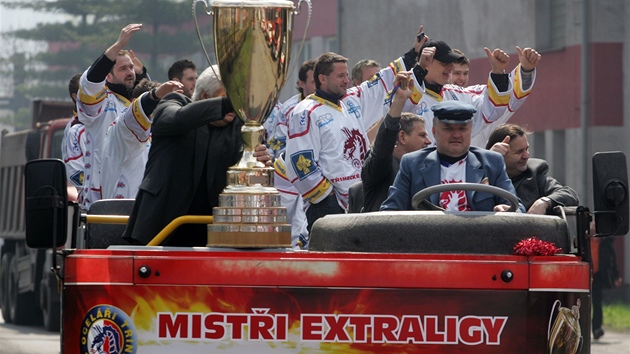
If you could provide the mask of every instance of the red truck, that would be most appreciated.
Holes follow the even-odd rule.
[[[32,129],[11,133],[3,132],[0,140],[0,305],[5,323],[30,324],[43,323],[48,330],[59,330],[59,297],[55,276],[50,272],[52,251],[48,250],[37,250],[26,247],[25,238],[24,203],[24,187],[23,171],[27,161],[44,158],[61,158],[61,143],[65,126],[72,115],[74,104],[68,101],[52,101],[36,99],[31,102],[32,113]]]
[[[53,267],[62,292],[62,353],[170,353],[244,352],[270,353],[590,353],[590,296],[591,274],[589,239],[589,222],[595,217],[598,226],[597,237],[628,232],[628,194],[625,156],[621,153],[597,153],[593,159],[595,204],[592,213],[587,207],[557,208],[554,216],[507,213],[419,211],[331,215],[317,221],[313,227],[309,252],[288,249],[180,248],[157,246],[110,246],[104,249],[57,249],[59,263]],[[66,202],[64,166],[59,160],[39,160],[26,165],[26,202],[27,242],[35,248],[61,247],[76,226],[76,206]],[[103,222],[108,216],[82,215],[87,222]],[[540,248],[561,248],[559,255],[540,254]],[[514,254],[516,244],[532,247],[526,253]]]

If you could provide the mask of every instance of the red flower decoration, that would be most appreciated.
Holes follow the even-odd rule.
[[[551,242],[543,241],[534,236],[526,239],[519,242],[514,246],[513,253],[514,255],[535,256],[550,256],[555,255],[563,251],[562,249],[555,246],[555,244]]]

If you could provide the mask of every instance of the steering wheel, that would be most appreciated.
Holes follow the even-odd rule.
[[[446,184],[441,184],[425,188],[415,194],[412,199],[412,207],[416,210],[420,209],[421,204],[424,206],[434,210],[443,210],[443,209],[427,201],[427,199],[430,195],[446,191],[467,190],[472,191],[489,193],[506,199],[510,205],[508,212],[515,212],[519,205],[517,197],[513,194],[503,189],[489,185],[477,183],[450,183]]]

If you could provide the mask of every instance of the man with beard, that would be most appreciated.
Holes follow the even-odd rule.
[[[288,139],[286,149],[286,169],[287,177],[309,205],[306,213],[309,232],[315,220],[328,214],[344,213],[348,204],[348,190],[351,185],[359,180],[363,162],[369,146],[366,130],[379,120],[382,114],[383,100],[382,90],[369,90],[370,87],[380,85],[380,75],[376,75],[371,80],[349,89],[351,83],[348,71],[347,58],[335,53],[329,52],[318,57],[314,69],[315,93],[303,99],[295,108],[288,122]]]
[[[100,176],[101,164],[102,147],[107,129],[116,118],[127,110],[131,103],[131,96],[134,86],[143,78],[147,77],[146,70],[133,52],[124,50],[133,34],[142,28],[142,24],[129,24],[122,29],[117,41],[108,48],[81,76],[79,83],[79,91],[77,105],[78,119],[84,124],[86,137],[85,144],[84,198],[82,207],[88,209],[91,203],[102,198],[101,180]]]
[[[198,77],[197,72],[197,68],[195,64],[191,61],[186,59],[182,59],[177,61],[172,64],[168,71],[168,79],[174,81],[180,82],[183,86],[183,94],[189,98],[193,95]]]

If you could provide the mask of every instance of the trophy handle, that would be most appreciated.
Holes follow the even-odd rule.
[[[549,320],[548,329],[548,333],[547,340],[551,339],[550,338],[551,323],[552,323],[554,311],[556,307],[557,303],[560,307],[561,303],[560,300],[556,300],[553,305],[552,308]]]
[[[305,30],[303,36],[302,41],[298,50],[297,57],[298,58],[300,57],[309,27],[312,14],[312,5],[311,0],[299,0],[295,10],[294,13],[296,16],[300,14],[301,3],[306,2],[308,6],[308,16]],[[289,72],[288,73],[287,77],[291,75],[298,63],[294,62]],[[204,1],[202,0],[196,0],[199,1]]]
[[[192,7],[192,13],[195,27],[201,46],[203,52],[208,62],[211,69],[217,78],[220,77],[216,72],[205,47],[199,28],[197,20],[196,11],[196,5],[200,2],[204,4],[206,14],[207,14],[213,17],[214,13],[211,8],[211,2],[214,0],[194,0]],[[309,0],[300,0],[303,1],[311,1]],[[310,20],[310,15],[309,18]]]
[[[579,340],[579,345],[577,349],[574,353],[581,353],[582,347],[583,347],[584,339],[582,335],[580,335]]]
[[[193,19],[196,31],[204,54],[210,66],[213,65],[210,59],[206,49],[200,32],[196,14],[196,7],[197,3],[203,3],[205,7],[205,13],[213,17],[214,13],[210,6],[209,0],[194,0],[192,6],[192,11]]]

